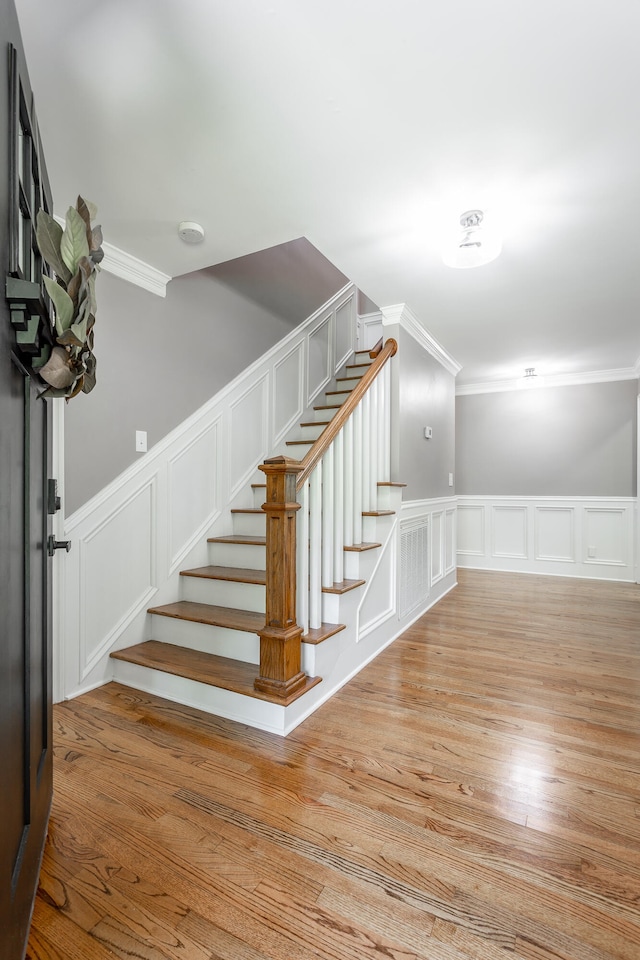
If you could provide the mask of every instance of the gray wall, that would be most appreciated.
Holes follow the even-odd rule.
[[[170,280],[166,300],[104,272],[98,277],[95,351],[98,363],[96,389],[90,394],[72,399],[65,408],[65,514],[71,514],[140,456],[135,451],[135,430],[147,430],[149,449],[343,287],[345,278],[309,244],[295,241],[284,251],[267,251]],[[256,277],[271,277],[260,286]],[[264,293],[264,303],[259,302],[261,288]]]
[[[606,383],[533,389],[458,397],[456,403],[456,453],[457,473],[456,492],[461,495],[623,497],[636,496],[636,403],[638,380]]]
[[[397,364],[399,441],[397,479],[408,484],[402,495],[404,500],[411,500],[450,496],[454,494],[454,488],[448,485],[448,475],[455,472],[455,379],[405,331],[401,329],[394,334],[398,342],[399,350],[392,362]],[[432,440],[424,439],[424,426],[431,426],[433,431]]]

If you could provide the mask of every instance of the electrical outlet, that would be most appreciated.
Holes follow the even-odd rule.
[[[452,487],[453,487],[454,483],[454,475],[453,473],[449,473],[448,478],[449,476],[449,486]]]
[[[589,545],[587,549],[587,558],[592,559],[596,558],[596,547],[592,545]]]
[[[147,431],[136,431],[135,440],[135,448],[136,452],[147,452]]]

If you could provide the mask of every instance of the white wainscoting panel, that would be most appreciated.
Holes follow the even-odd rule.
[[[303,415],[307,397],[313,398],[329,379],[337,362],[336,345],[343,349],[356,342],[356,290],[351,283],[245,371],[99,493],[56,527],[57,539],[71,539],[71,553],[56,557],[54,648],[56,701],[74,696],[113,678],[110,651],[148,639],[148,605],[176,601],[180,596],[179,569],[207,563],[207,537],[231,532],[230,506],[251,506],[251,484],[264,457],[284,453],[281,444],[289,425]],[[342,333],[335,333],[338,314]]]
[[[300,342],[279,362],[274,365],[273,416],[273,428],[274,440],[276,444],[282,441],[290,429],[300,421],[304,407],[303,391],[304,385],[304,343]]]
[[[357,642],[361,641],[373,631],[396,614],[396,532],[394,523],[381,547],[372,572],[367,575],[363,596],[358,608],[358,617],[356,635]]]
[[[535,560],[575,562],[576,558],[575,545],[576,536],[575,531],[575,506],[565,507],[543,506],[535,505],[534,510],[535,551],[534,556]]]
[[[552,498],[482,497],[460,496],[458,500],[458,566],[590,578],[635,581],[635,551],[637,540],[635,534],[636,498]],[[486,535],[482,535],[483,526],[488,528]]]
[[[457,533],[458,539],[457,551],[458,555],[469,555],[484,556],[486,551],[485,542],[485,504],[458,502],[457,518],[458,524],[458,529]]]
[[[444,515],[444,511],[433,511],[431,518],[431,585],[435,585],[444,575],[444,559],[445,547],[444,536],[445,532]]]
[[[584,535],[583,540],[582,559],[585,564],[609,564],[613,566],[628,567],[632,561],[629,551],[633,544],[625,534],[630,519],[624,509],[607,507],[583,507],[583,525]]]
[[[332,314],[322,320],[310,334],[308,340],[308,369],[307,382],[308,386],[307,405],[311,404],[315,398],[331,379],[332,373],[332,366],[330,360],[330,350],[332,345],[331,326]]]
[[[492,550],[494,556],[499,556],[521,558],[527,558],[527,512],[524,506],[515,506],[493,505],[492,510]]]
[[[195,538],[200,537],[219,513],[219,495],[220,477],[218,452],[220,441],[221,419],[217,419],[192,439],[168,461],[168,485],[170,572],[174,571],[181,563],[186,553],[192,545]]]
[[[445,510],[445,576],[455,571],[456,567],[456,507],[450,507]]]
[[[347,301],[336,310],[335,336],[336,340],[334,367],[333,373],[334,377],[340,369],[351,355],[355,348],[354,343],[354,328],[351,322],[351,317],[353,309],[353,304]]]
[[[398,619],[413,621],[446,594],[456,584],[456,558],[457,506],[455,496],[441,499],[405,501],[401,506],[398,540]]]
[[[269,401],[268,403],[269,376],[266,374],[251,386],[230,407],[230,428],[228,437],[231,486],[231,498],[247,483],[255,469],[256,456],[261,462],[268,453]]]
[[[155,590],[155,559],[154,540],[155,486],[152,479],[136,491],[95,527],[87,531],[75,545],[79,561],[80,677],[84,679],[119,632],[149,601]],[[109,577],[104,574],[105,560],[110,569]]]

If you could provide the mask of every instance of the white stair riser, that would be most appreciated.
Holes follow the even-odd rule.
[[[187,704],[216,716],[222,717],[282,735],[284,731],[285,717],[285,708],[223,689],[218,688],[123,661],[114,660],[114,679],[123,684],[139,690],[144,690],[175,702]]]
[[[377,509],[382,510],[386,510],[391,509],[400,512],[402,501],[402,490],[405,488],[397,487],[383,487],[378,487],[377,504]]]
[[[181,589],[182,599],[192,601],[264,613],[265,609],[265,587],[261,585],[231,581],[215,580],[197,577],[181,576]]]
[[[232,515],[233,532],[237,535],[248,536],[264,536],[266,529],[266,514],[262,511],[259,513],[252,514],[246,513],[237,513]]]
[[[259,638],[257,634],[168,617],[153,615],[151,619],[151,638],[158,641],[251,663],[259,663]]]
[[[302,439],[314,441],[321,435],[325,428],[324,423],[319,423],[317,424],[301,426],[301,435],[300,439]]]
[[[337,389],[352,390],[356,387],[359,382],[361,378],[359,375],[345,379],[341,379],[339,383],[336,386]]]
[[[336,409],[326,409],[314,410],[314,419],[319,420],[331,420],[338,413],[339,407],[334,408]]]
[[[324,403],[330,405],[337,403],[340,404],[344,403],[349,396],[351,391],[350,389],[346,389],[338,392],[331,393],[330,395],[325,395],[325,399]]]
[[[313,444],[313,439],[308,441],[310,442],[302,444],[298,443],[286,445],[286,450],[287,456],[297,460],[302,460],[310,450]]]
[[[266,553],[265,546],[261,545],[226,543],[209,543],[209,559],[212,564],[241,568],[266,569]]]
[[[252,487],[253,507],[257,508],[261,508],[266,499],[266,485],[255,488]]]

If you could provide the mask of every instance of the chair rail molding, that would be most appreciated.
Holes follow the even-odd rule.
[[[637,498],[502,497],[460,495],[458,499],[458,529],[457,562],[460,567],[597,579],[632,581],[636,579],[636,515]]]

